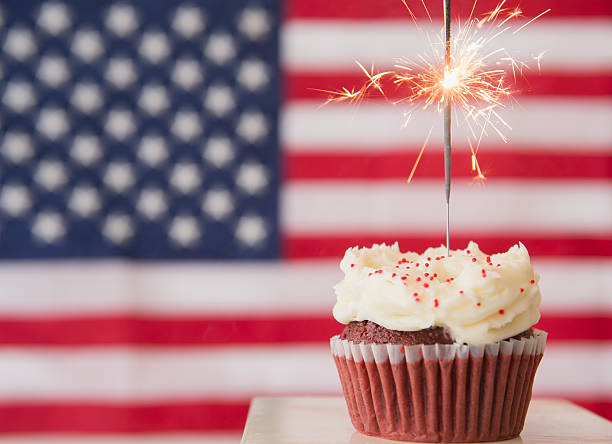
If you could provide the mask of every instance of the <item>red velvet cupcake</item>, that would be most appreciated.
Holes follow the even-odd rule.
[[[546,333],[530,328],[539,318],[540,293],[526,249],[521,245],[513,247],[506,253],[490,256],[480,252],[476,244],[470,243],[467,249],[455,251],[447,258],[445,248],[430,249],[421,255],[400,252],[397,246],[376,245],[369,249],[349,249],[340,265],[347,276],[335,287],[338,299],[333,315],[347,326],[341,334],[330,340],[352,423],[363,434],[398,440],[426,442],[469,442],[502,440],[517,436],[522,429],[530,399],[534,377],[546,343]]]

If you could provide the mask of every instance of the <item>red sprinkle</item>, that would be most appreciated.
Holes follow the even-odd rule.
[[[421,279],[422,278],[418,277],[416,279],[417,282],[421,281]]]
[[[489,256],[487,256],[486,261],[490,263],[491,261],[491,257]]]
[[[356,264],[351,264],[350,266],[352,269],[355,265]]]
[[[407,276],[403,276],[402,275],[401,280],[406,280],[407,278]]]
[[[429,276],[429,273],[424,273],[424,276],[427,277]]]
[[[429,267],[429,263],[425,263],[425,267]]]
[[[416,303],[417,302],[420,302],[420,299],[419,298],[415,298]]]
[[[464,294],[464,291],[462,290],[459,291],[460,294]]]
[[[372,274],[373,273],[369,273],[368,276],[371,276]]]
[[[472,262],[476,262],[478,260],[476,258],[472,258]]]
[[[533,284],[535,283],[535,280],[531,280],[530,283]]]
[[[503,315],[504,314],[504,310],[502,309],[500,309],[499,312],[500,315]]]
[[[344,338],[342,339],[346,338],[347,334],[346,336],[346,333],[342,333],[341,338]]]
[[[481,306],[481,303],[479,302],[478,301],[476,305],[478,306]]]
[[[500,264],[495,265],[498,267],[499,267],[502,265]]]
[[[430,261],[432,260],[431,257],[428,257],[427,260]]]
[[[437,273],[434,273],[433,277],[437,277]]]
[[[522,288],[520,288],[520,292],[524,292],[524,289]]]
[[[394,273],[393,272],[392,277],[394,277],[398,274]]]
[[[430,281],[433,281],[434,279],[433,275],[431,278],[430,276]]]
[[[466,250],[467,255],[468,254],[471,254],[471,251],[470,250]]]
[[[421,265],[418,263],[416,263],[416,267],[419,267]]]
[[[424,283],[423,285],[426,289],[427,287],[428,289],[429,285],[428,283]]]
[[[436,309],[439,305],[439,303],[437,299],[434,299],[434,307],[436,307]]]

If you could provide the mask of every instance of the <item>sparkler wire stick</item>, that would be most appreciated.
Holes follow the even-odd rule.
[[[446,236],[447,256],[450,256],[450,246],[449,242],[450,232],[450,198],[451,176],[451,88],[447,87],[444,94],[444,161],[445,183],[446,211]],[[451,67],[451,0],[444,0],[445,34],[445,76],[450,75]]]

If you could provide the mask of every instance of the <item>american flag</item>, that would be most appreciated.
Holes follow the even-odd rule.
[[[47,442],[62,434],[61,442],[94,440],[126,433],[145,442],[238,443],[251,396],[341,393],[327,340],[341,328],[331,317],[339,261],[346,247],[399,240],[402,249],[421,250],[444,242],[441,135],[434,135],[410,186],[404,183],[434,116],[420,113],[402,130],[402,112],[380,100],[320,107],[327,97],[313,90],[357,86],[363,81],[353,60],[385,69],[395,58],[422,52],[422,37],[400,0],[176,0],[51,0],[1,0],[0,9],[0,439]],[[543,281],[542,328],[549,331],[549,344],[536,381],[536,396],[563,396],[612,419],[612,3],[608,0],[552,0],[523,3],[524,16],[532,17],[551,7],[551,12],[501,44],[528,58],[546,49],[541,72],[529,71],[517,81],[518,102],[503,112],[512,130],[506,145],[493,135],[485,136],[479,161],[489,179],[483,187],[472,185],[468,147],[457,136],[453,154],[452,247],[461,249],[473,238],[487,252],[501,251],[523,240]],[[440,29],[441,1],[427,1],[433,24],[418,1],[409,2],[422,29]],[[468,15],[472,1],[455,2],[453,15]],[[495,8],[495,1],[479,0],[477,14]]]

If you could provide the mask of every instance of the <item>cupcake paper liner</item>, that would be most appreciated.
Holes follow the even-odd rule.
[[[512,339],[485,345],[444,344],[407,346],[387,344],[355,344],[336,335],[330,341],[332,353],[338,370],[351,421],[358,431],[365,434],[397,440],[427,442],[477,442],[510,439],[521,433],[529,404],[535,374],[545,346],[547,333],[534,329],[532,338]]]

